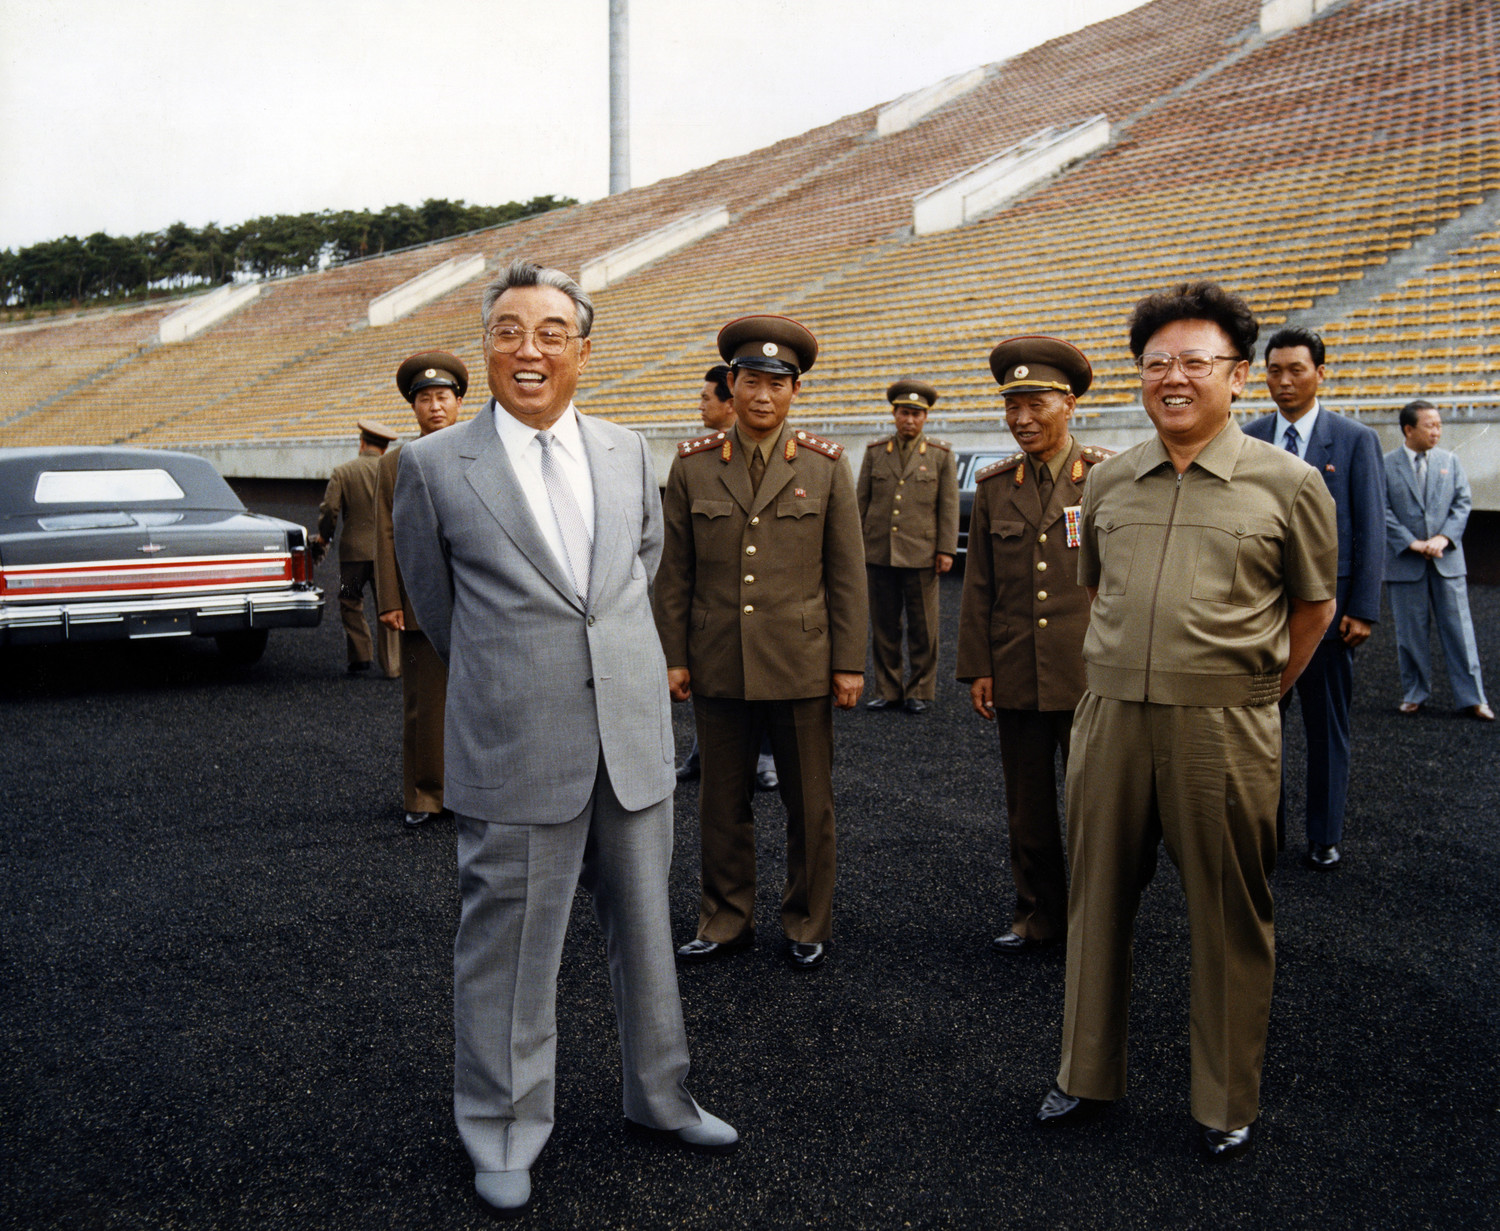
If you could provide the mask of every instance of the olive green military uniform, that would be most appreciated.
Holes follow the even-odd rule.
[[[1112,1100],[1124,1094],[1133,920],[1161,839],[1181,874],[1190,925],[1191,1114],[1203,1125],[1228,1132],[1255,1121],[1274,970],[1273,908],[1268,878],[1273,866],[1280,777],[1280,676],[1289,658],[1289,599],[1321,602],[1335,597],[1337,542],[1334,504],[1319,476],[1295,457],[1244,435],[1232,420],[1178,477],[1158,437],[1128,450],[1092,471],[1084,495],[1078,582],[1098,589],[1084,646],[1087,688],[1074,720],[1066,799],[1072,877],[1060,1089],[1076,1097]]]
[[[736,427],[679,445],[663,494],[664,550],[654,589],[657,623],[668,667],[689,669],[701,759],[702,890],[698,937],[728,944],[749,937],[754,927],[755,849],[752,807],[755,762],[763,731],[769,732],[788,820],[788,866],[780,916],[791,941],[816,944],[830,939],[835,871],[835,827],[832,790],[831,673],[864,671],[867,610],[860,528],[852,480],[840,447],[784,424],[776,437],[765,442],[767,461],[758,489],[752,485],[748,446]]]
[[[957,677],[965,682],[992,676],[1008,818],[1011,864],[1016,896],[1011,930],[1027,940],[1057,940],[1066,934],[1068,902],[1066,870],[1059,816],[1055,763],[1059,752],[1066,765],[1073,712],[1084,690],[1083,640],[1089,623],[1089,598],[1076,579],[1079,554],[1076,514],[1090,469],[1112,453],[1082,445],[1075,439],[1048,464],[1019,453],[983,469],[976,478],[958,635]],[[1071,507],[1075,523],[1070,533],[1067,513]]]
[[[863,531],[877,696],[897,703],[909,697],[930,702],[934,697],[939,648],[939,587],[934,558],[939,553],[954,557],[957,549],[959,501],[955,461],[950,444],[922,433],[907,443],[894,434],[867,446],[855,488]],[[911,674],[903,685],[902,623],[904,617]]]
[[[405,628],[398,634],[403,692],[403,732],[402,736],[404,808],[408,813],[437,813],[443,811],[444,725],[447,685],[447,668],[420,628],[405,591],[395,553],[392,507],[401,449],[398,445],[379,459],[374,568],[378,614],[401,609]]]
[[[401,671],[396,633],[380,626],[378,644],[374,644],[364,609],[364,589],[374,582],[375,510],[381,454],[363,453],[335,467],[321,503],[318,532],[325,542],[331,542],[340,518],[344,522],[338,545],[340,576],[339,602],[349,664],[368,663],[377,653],[380,669],[392,678]]]

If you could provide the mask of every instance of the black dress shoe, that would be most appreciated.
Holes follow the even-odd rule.
[[[753,936],[730,942],[716,942],[702,938],[696,938],[677,948],[676,953],[678,960],[687,963],[700,963],[727,956],[734,952],[749,948],[753,943]]]
[[[896,707],[899,703],[895,701],[877,697],[870,700],[865,703],[865,708],[871,710],[883,710]]]
[[[700,777],[700,758],[696,753],[690,755],[681,765],[676,768],[676,777],[678,781],[686,781],[695,780]]]
[[[926,712],[929,707],[929,702],[915,698],[907,698],[903,703],[905,711],[912,714],[920,714]]]
[[[404,824],[410,827],[417,827],[440,816],[440,813],[423,811],[406,811],[404,818]]]
[[[993,939],[990,947],[994,952],[1012,955],[1039,949],[1056,942],[1021,936],[1012,930]]]
[[[372,664],[370,660],[349,663],[346,668],[346,673],[352,675],[362,673],[369,670]]]
[[[1314,843],[1310,845],[1309,851],[1303,860],[1306,866],[1315,870],[1324,871],[1336,870],[1341,862],[1341,853],[1337,844],[1322,845]]]
[[[822,964],[826,956],[826,947],[824,943],[790,942],[788,960],[795,969],[812,969]]]
[[[1098,1117],[1110,1104],[1110,1100],[1098,1100],[1075,1097],[1067,1094],[1054,1084],[1032,1119],[1036,1126],[1049,1129],[1060,1126],[1086,1123]]]
[[[1227,1160],[1248,1153],[1253,1147],[1252,1126],[1248,1125],[1238,1129],[1226,1131],[1209,1128],[1202,1129],[1199,1136],[1201,1147],[1206,1157],[1214,1161]]]

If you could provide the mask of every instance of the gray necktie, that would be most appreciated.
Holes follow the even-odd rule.
[[[1300,437],[1295,425],[1289,425],[1286,431],[1284,439],[1284,446],[1287,451],[1300,458],[1301,454],[1299,448]]]
[[[541,474],[561,537],[568,566],[574,581],[575,591],[581,600],[587,599],[591,550],[591,539],[575,496],[552,452],[555,438],[550,431],[539,431],[536,437],[542,448]]]
[[[1415,474],[1418,493],[1425,498],[1426,492],[1427,462],[1427,455],[1425,451],[1416,455],[1414,459]]]

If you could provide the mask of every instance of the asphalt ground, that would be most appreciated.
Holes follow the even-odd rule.
[[[1165,857],[1138,919],[1129,1096],[1099,1124],[1059,1139],[1028,1123],[1057,1068],[1063,972],[1060,950],[1016,960],[987,949],[1010,916],[997,743],[950,675],[960,579],[943,581],[944,650],[938,702],[925,717],[857,711],[836,715],[840,871],[831,959],[809,974],[784,965],[777,919],[785,820],[779,800],[761,795],[759,941],[754,951],[681,974],[697,1099],[741,1129],[744,1146],[731,1158],[692,1157],[627,1134],[621,1113],[617,1047],[600,934],[585,897],[578,901],[560,975],[557,1127],[535,1170],[535,1228],[1268,1227],[1493,1227],[1500,1177],[1495,1142],[1500,1114],[1496,728],[1451,714],[1445,682],[1426,714],[1400,718],[1393,639],[1385,622],[1356,662],[1355,763],[1342,871],[1326,876],[1300,867],[1300,821],[1274,878],[1279,956],[1256,1152],[1230,1165],[1205,1165],[1193,1153],[1188,1112],[1187,927],[1176,875]],[[257,668],[228,672],[206,642],[82,647],[0,654],[3,935],[0,939],[0,1226],[31,1228],[457,1228],[486,1226],[451,1119],[451,945],[458,909],[451,822],[408,831],[400,822],[399,683],[346,676],[336,608],[317,629],[278,632]],[[691,937],[696,917],[697,785],[679,788],[671,905],[678,939]],[[1470,597],[1492,688],[1500,677],[1500,589],[1474,586]],[[1295,718],[1288,761],[1296,784],[1304,757]],[[690,740],[688,708],[676,708],[679,748]]]

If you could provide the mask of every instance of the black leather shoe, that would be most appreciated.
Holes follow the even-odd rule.
[[[349,663],[346,668],[346,673],[352,675],[362,673],[369,670],[372,664],[370,660]]]
[[[820,942],[809,943],[801,942],[790,942],[788,958],[792,966],[797,969],[812,969],[822,964],[826,956],[826,945]]]
[[[1049,940],[1023,937],[1013,931],[1009,931],[993,939],[990,947],[994,952],[1012,955],[1040,949],[1056,942]]]
[[[777,790],[779,783],[779,778],[774,768],[758,769],[756,775],[756,786],[758,790],[765,791]]]
[[[749,948],[753,943],[753,936],[732,942],[716,942],[698,937],[677,948],[676,953],[678,960],[687,963],[700,963],[727,956],[734,952]]]
[[[871,710],[883,710],[897,707],[899,702],[877,697],[870,700],[865,703],[865,708]]]
[[[1311,843],[1308,853],[1304,858],[1304,863],[1307,867],[1321,871],[1332,871],[1337,869],[1341,862],[1341,853],[1337,844],[1324,845]]]
[[[700,758],[696,753],[690,755],[681,765],[676,768],[676,777],[678,781],[686,781],[695,780],[700,777]]]
[[[929,707],[929,703],[927,701],[915,698],[907,698],[903,703],[905,711],[912,714],[921,714],[927,711]]]
[[[1248,1125],[1238,1129],[1226,1131],[1209,1128],[1202,1128],[1199,1135],[1201,1147],[1206,1157],[1215,1161],[1228,1160],[1248,1153],[1253,1147],[1252,1126]]]
[[[1049,1129],[1060,1126],[1086,1123],[1098,1117],[1110,1104],[1108,1100],[1095,1100],[1070,1096],[1054,1084],[1032,1119],[1036,1126]]]
[[[403,822],[410,827],[416,827],[436,818],[442,814],[422,811],[406,811]]]

